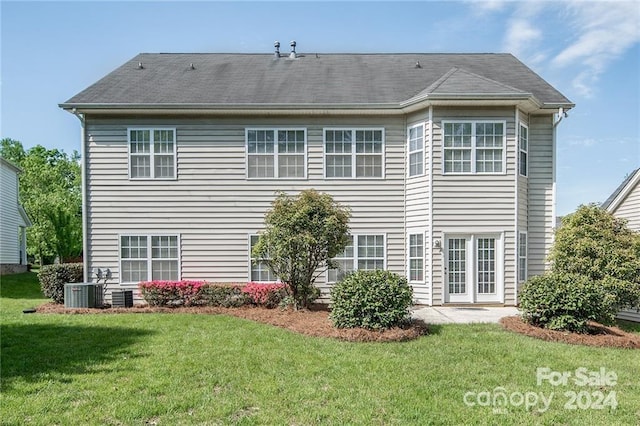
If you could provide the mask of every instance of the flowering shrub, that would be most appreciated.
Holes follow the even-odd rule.
[[[284,284],[278,283],[267,283],[269,284],[261,283],[249,282],[242,288],[242,292],[248,295],[254,304],[268,308],[274,308],[278,306],[287,295],[287,291]]]
[[[145,301],[151,306],[190,306],[196,304],[199,298],[200,289],[205,283],[201,281],[157,281],[148,281],[139,283],[140,292]]]

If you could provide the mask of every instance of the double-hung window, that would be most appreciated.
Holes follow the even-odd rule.
[[[443,144],[444,148],[443,161],[444,173],[483,173],[487,174],[494,173],[505,173],[505,152],[506,145],[505,122],[499,121],[495,122],[491,121],[449,122],[443,121]]]
[[[121,235],[120,240],[120,282],[125,283],[136,283],[151,280],[178,280],[180,275],[179,270],[179,262],[178,235]]]
[[[519,174],[522,176],[528,176],[528,128],[524,124],[520,124],[519,131],[519,153],[518,160]]]
[[[247,162],[247,177],[263,179],[276,178],[287,178],[300,179],[306,177],[306,130],[302,129],[246,129]]]
[[[420,124],[409,128],[408,135],[408,177],[417,176],[424,174],[424,125]]]
[[[255,282],[274,282],[278,280],[276,276],[272,272],[269,268],[264,260],[259,260],[253,257],[253,249],[257,243],[259,239],[259,235],[250,235],[250,281]]]
[[[332,283],[339,281],[349,273],[358,270],[367,270],[384,269],[386,260],[385,255],[385,235],[352,235],[349,244],[341,254],[332,259],[338,268],[328,270],[327,277],[327,281]]]
[[[409,236],[409,282],[424,282],[424,234],[420,233],[411,233]]]
[[[384,129],[325,129],[324,134],[325,168],[325,177],[330,178],[382,178],[384,174]]]
[[[527,252],[528,248],[527,239],[527,232],[519,232],[518,237],[518,281],[523,282],[527,280]]]
[[[176,150],[175,129],[155,128],[130,128],[128,132],[129,162],[129,174],[131,179],[175,179],[176,175]]]

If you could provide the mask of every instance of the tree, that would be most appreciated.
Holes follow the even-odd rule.
[[[331,260],[344,250],[349,243],[349,228],[350,210],[335,202],[330,194],[322,194],[312,189],[303,191],[297,196],[289,196],[282,192],[278,194],[265,218],[265,228],[253,250],[253,257],[266,264],[275,275],[286,285],[294,303],[294,309],[305,308],[318,296],[314,283],[318,276],[332,265]]]
[[[79,256],[82,251],[82,206],[79,156],[76,151],[70,156],[57,149],[48,149],[39,145],[25,151],[21,143],[11,139],[3,139],[0,152],[3,157],[15,163],[23,170],[19,177],[20,187],[20,200],[31,220],[33,226],[27,229],[28,254],[36,257],[42,265],[44,259],[57,257],[62,261]]]

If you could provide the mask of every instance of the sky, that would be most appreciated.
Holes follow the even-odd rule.
[[[0,0],[1,78],[0,136],[20,141],[26,149],[38,145],[69,152],[80,151],[80,121],[57,106],[141,52],[273,53],[273,42],[279,40],[287,52],[290,40],[296,40],[298,53],[512,53],[577,105],[559,125],[557,135],[557,215],[569,214],[581,204],[604,201],[633,169],[640,167],[640,1],[516,1],[316,2],[306,1],[284,2],[215,2],[125,1],[19,2]]]

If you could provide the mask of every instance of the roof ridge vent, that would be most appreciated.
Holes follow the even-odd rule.
[[[296,47],[297,44],[295,40],[292,40],[290,43],[291,48],[291,52],[289,56],[290,59],[295,59],[297,58],[296,49],[295,51]]]

